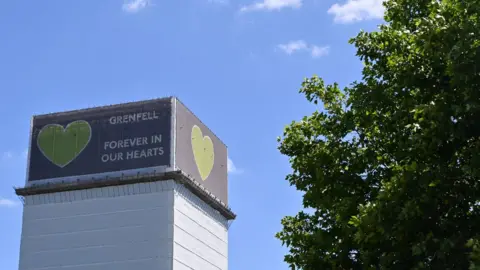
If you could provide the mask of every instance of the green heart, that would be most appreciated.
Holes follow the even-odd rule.
[[[209,136],[203,136],[201,129],[198,126],[194,125],[192,129],[191,136],[192,147],[194,159],[200,174],[202,180],[205,181],[210,174],[213,168],[214,164],[214,148],[212,140]]]
[[[44,156],[54,164],[62,168],[69,164],[71,162],[83,151],[90,141],[91,135],[91,128],[88,122],[81,120],[69,123],[65,129],[62,125],[54,124],[46,125],[41,129],[37,138],[37,145]]]

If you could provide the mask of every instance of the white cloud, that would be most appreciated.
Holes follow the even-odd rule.
[[[339,23],[350,23],[358,21],[374,19],[382,19],[384,14],[385,9],[382,4],[385,0],[348,0],[345,4],[333,4],[327,12],[334,15],[334,22]]]
[[[282,50],[289,55],[295,52],[300,50],[304,50],[308,49],[307,43],[305,41],[301,40],[296,40],[298,41],[290,41],[290,42],[286,44],[282,44],[278,45],[278,48]]]
[[[0,207],[12,207],[18,205],[18,201],[17,203],[16,201],[3,198],[0,197]]]
[[[0,161],[5,161],[16,160],[20,158],[24,159],[28,157],[28,149],[25,149],[25,150],[21,152],[13,151],[6,151],[2,153],[0,151]]]
[[[150,3],[150,1],[148,0],[131,0],[129,1],[124,3],[122,7],[122,8],[125,12],[134,13],[135,13],[147,7]]]
[[[258,2],[245,6],[244,6],[239,10],[242,12],[256,11],[263,10],[279,10],[285,8],[300,8],[302,5],[302,0],[263,0],[263,2]]]
[[[327,55],[328,55],[330,48],[329,46],[325,46],[321,47],[314,45],[310,47],[312,57],[316,58],[321,57]]]
[[[287,54],[290,55],[296,52],[302,51],[306,51],[310,53],[312,57],[317,58],[327,55],[329,52],[329,46],[319,46],[311,44],[310,45],[306,42],[302,40],[294,40],[296,41],[291,41],[285,44],[283,44],[277,45],[277,48],[281,50]]]
[[[13,157],[13,153],[11,151],[7,151],[3,153],[2,156],[2,160],[8,160],[12,158]]]
[[[216,4],[220,4],[225,5],[229,3],[229,1],[227,0],[208,0],[209,3]]]
[[[228,158],[227,161],[227,169],[228,173],[233,173],[238,174],[243,172],[242,170],[238,169],[230,158]]]

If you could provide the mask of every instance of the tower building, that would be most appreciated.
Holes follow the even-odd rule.
[[[227,150],[223,142],[175,97],[158,99],[34,116],[32,120],[26,182],[24,187],[16,188],[16,192],[24,201],[19,270],[228,270],[228,230],[230,222],[237,217],[228,206]]]

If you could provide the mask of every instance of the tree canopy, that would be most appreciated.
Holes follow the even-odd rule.
[[[390,0],[385,2],[385,21],[376,32],[361,32],[349,42],[357,48],[357,55],[364,64],[361,80],[341,90],[338,84],[326,85],[322,79],[316,76],[304,80],[300,91],[308,101],[324,108],[287,126],[279,142],[279,151],[290,158],[292,172],[286,179],[297,189],[304,192],[303,203],[306,210],[282,220],[283,230],[276,235],[290,250],[284,260],[294,269],[477,269],[480,226],[480,75],[480,4],[478,0]]]

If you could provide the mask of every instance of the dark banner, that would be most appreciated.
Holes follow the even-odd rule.
[[[48,115],[36,116],[33,119],[28,177],[29,181],[104,173],[163,166],[170,166],[171,116],[172,112],[171,98],[103,107]]]

